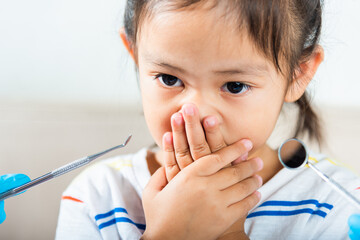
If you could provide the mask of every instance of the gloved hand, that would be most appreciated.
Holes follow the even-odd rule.
[[[27,176],[23,174],[8,174],[0,176],[0,193],[4,192],[10,189],[18,186],[25,183],[30,181],[30,178]],[[4,201],[0,201],[0,224],[5,220],[6,216],[4,208]]]
[[[348,220],[348,224],[350,228],[349,232],[349,236],[351,240],[356,240],[360,239],[360,214],[354,214],[350,216]]]

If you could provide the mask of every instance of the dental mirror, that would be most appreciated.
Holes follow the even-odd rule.
[[[281,144],[278,150],[278,157],[281,163],[285,168],[293,170],[307,166],[317,173],[321,178],[355,206],[360,210],[360,201],[343,187],[332,179],[326,175],[311,163],[308,161],[309,155],[308,157],[308,152],[305,144],[301,140],[294,138],[287,140]]]

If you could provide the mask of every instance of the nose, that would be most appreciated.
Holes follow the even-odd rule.
[[[196,93],[194,93],[184,99],[181,104],[181,107],[186,104],[190,104],[198,109],[200,119],[202,122],[204,118],[208,116],[215,116],[220,122],[220,110],[218,105],[218,101],[217,101],[213,98],[209,96],[205,96],[202,94]]]

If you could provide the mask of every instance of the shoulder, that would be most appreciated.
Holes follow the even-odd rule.
[[[326,182],[310,167],[308,166],[295,170],[281,169],[268,183],[264,185],[264,190],[271,196],[278,195],[283,195],[291,198],[294,197],[296,198],[316,196],[320,199],[325,199],[333,201],[331,202],[346,201],[343,197],[338,193]],[[345,164],[337,160],[330,158],[323,154],[310,152],[309,157],[309,163],[321,172],[342,186],[348,191],[355,195],[360,196],[360,176]]]
[[[69,235],[78,239],[108,238],[106,239],[131,238],[139,238],[145,227],[145,218],[142,208],[141,193],[150,176],[145,158],[147,153],[147,149],[141,149],[138,153],[132,154],[122,155],[107,159],[94,164],[86,169],[78,175],[64,192],[62,197],[57,230],[57,239],[68,239]]]
[[[315,191],[319,191],[319,189],[323,189],[330,190],[331,188],[327,183],[323,181],[317,173],[307,165],[303,168],[299,169],[291,170],[283,168],[264,185],[265,190],[270,194],[277,189],[287,189],[296,186],[297,192],[301,193],[302,191],[306,192],[310,190]],[[316,168],[327,176],[344,186],[350,191],[352,191],[360,187],[360,176],[348,166],[340,161],[330,158],[323,154],[311,152],[309,154],[309,162]]]
[[[130,188],[134,188],[139,195],[141,195],[144,182],[146,178],[139,179],[138,175],[145,175],[149,174],[147,170],[146,155],[147,149],[144,148],[135,153],[116,156],[93,164],[85,169],[77,176],[74,179],[65,191],[64,196],[68,193],[79,195],[89,196],[87,192],[91,192],[97,195],[92,197],[106,196],[116,189]]]
[[[356,195],[355,189],[356,191],[360,186],[360,178],[359,174],[355,172],[352,168],[343,162],[326,156],[325,154],[310,153],[309,158],[309,162],[312,164],[326,175],[342,185],[349,191],[353,191]]]
[[[324,155],[316,154],[312,154],[309,158],[309,162],[311,163],[320,171],[336,183],[337,183],[347,191],[353,195],[360,198],[360,176],[356,171],[346,164],[338,160],[328,157]],[[328,185],[325,181],[321,181],[323,186],[322,187],[327,189],[331,189],[331,194],[340,202],[350,206],[348,201],[339,193],[329,184]],[[316,175],[315,176],[320,179],[320,176]]]
[[[256,237],[262,236],[264,228],[268,229],[272,235],[281,238],[285,234],[288,239],[344,239],[347,235],[347,219],[352,213],[356,212],[356,208],[351,204],[340,194],[324,181],[310,167],[306,167],[298,170],[293,170],[283,169],[259,189],[262,195],[262,198],[258,206],[251,211],[247,219],[246,226],[251,236]],[[309,161],[322,172],[334,180],[350,192],[359,198],[360,196],[360,178],[343,164],[328,157],[322,154],[318,154],[310,153]],[[285,222],[288,224],[293,224],[291,231],[285,227],[279,227],[281,222]]]

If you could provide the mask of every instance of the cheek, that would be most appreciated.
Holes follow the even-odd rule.
[[[162,148],[162,137],[165,132],[170,131],[171,131],[170,118],[172,114],[168,111],[165,109],[160,108],[162,107],[158,107],[154,106],[151,102],[147,101],[146,103],[144,98],[143,104],[144,114],[147,125],[150,132],[157,145]]]
[[[149,130],[153,138],[158,146],[162,147],[162,137],[164,133],[171,130],[170,119],[172,114],[176,112],[176,108],[162,99],[158,94],[154,93],[154,88],[149,84],[140,81],[141,92],[142,98],[142,102],[145,119]]]
[[[232,117],[227,119],[224,125],[226,129],[225,131],[227,134],[226,138],[228,143],[232,143],[239,140],[243,138],[248,138],[253,142],[254,146],[253,151],[255,151],[263,146],[267,141],[275,127],[283,103],[280,97],[277,99],[271,99],[273,100],[265,99],[262,101],[254,101],[248,102],[241,107],[237,107],[238,111],[232,111],[232,113],[226,115]]]

